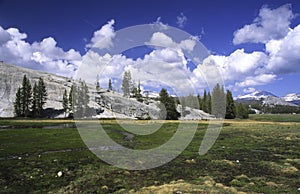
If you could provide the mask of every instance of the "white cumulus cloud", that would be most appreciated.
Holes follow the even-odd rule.
[[[108,48],[112,46],[113,46],[112,40],[115,36],[115,33],[113,25],[115,24],[115,20],[111,19],[108,23],[101,27],[98,31],[94,32],[94,34],[91,40],[90,44],[87,45],[88,48],[97,48],[101,49]]]
[[[283,38],[289,32],[289,28],[291,21],[294,17],[294,15],[291,9],[291,4],[286,4],[276,9],[271,9],[265,6],[260,9],[259,16],[255,18],[252,24],[248,24],[234,33],[234,37],[233,42],[234,44],[238,44],[250,42],[255,43],[265,43],[270,40]]]
[[[277,40],[273,40],[269,41],[266,45],[266,50],[269,54],[270,55],[270,59],[266,68],[268,70],[278,74],[296,73],[300,73],[300,25],[298,25],[298,26],[291,30],[283,39]]]
[[[80,64],[81,60],[81,54],[73,49],[65,51],[61,48],[57,46],[57,42],[51,37],[46,38],[39,42],[35,42],[31,44],[26,41],[27,35],[26,33],[22,33],[16,28],[10,28],[5,30],[0,26],[0,60],[10,64],[16,65],[39,70],[69,77],[73,76],[74,72]]]

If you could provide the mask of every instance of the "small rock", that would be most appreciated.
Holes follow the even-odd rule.
[[[18,157],[19,160],[23,159],[21,158],[23,157]]]
[[[63,176],[63,172],[61,171],[60,170],[57,174],[58,177],[62,177]]]

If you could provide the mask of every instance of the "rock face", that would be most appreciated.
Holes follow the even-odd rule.
[[[44,80],[48,94],[46,103],[44,107],[47,111],[47,116],[56,118],[65,116],[62,110],[62,97],[65,89],[69,92],[71,87],[74,82],[78,84],[77,81],[72,80],[72,79],[43,72],[24,68],[18,66],[8,65],[0,61],[0,117],[14,117],[14,111],[13,107],[15,99],[15,95],[18,87],[21,87],[23,76],[26,75],[29,79],[32,85],[37,82],[40,77]],[[158,119],[159,115],[158,102],[148,98],[147,103],[138,102],[136,99],[124,97],[121,94],[103,89],[96,91],[95,86],[87,83],[90,99],[89,106],[92,110],[93,117],[100,118],[128,118],[133,119],[137,118],[144,119]],[[185,117],[179,118],[186,120],[193,120],[208,119],[212,118],[210,115],[200,110],[197,110],[187,107]],[[177,108],[180,113],[180,104]]]
[[[65,89],[69,90],[72,84],[72,80],[71,79],[46,73],[15,66],[5,64],[2,62],[0,62],[0,117],[13,117],[14,115],[13,104],[15,100],[15,95],[18,87],[21,87],[22,83],[23,76],[26,75],[29,79],[32,85],[39,80],[40,76],[44,81],[47,89],[48,95],[47,97],[48,99],[45,105],[45,108],[62,109],[62,96]]]
[[[112,112],[125,115],[132,118],[149,119],[158,119],[159,114],[159,110],[157,106],[158,103],[152,100],[147,104],[139,102],[135,99],[129,98],[124,97],[118,93],[110,92],[101,92],[101,90],[98,96],[97,94],[95,99],[98,104],[103,108]]]

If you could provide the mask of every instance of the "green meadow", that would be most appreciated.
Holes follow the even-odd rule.
[[[147,170],[125,170],[110,165],[102,161],[90,151],[82,140],[75,125],[73,120],[54,120],[4,119],[0,120],[0,193],[177,193],[293,193],[297,193],[300,186],[300,115],[251,115],[249,120],[225,120],[221,132],[212,148],[205,155],[199,156],[198,151],[208,125],[208,121],[199,121],[196,133],[188,147],[176,158],[168,163],[156,168]],[[179,122],[166,122],[155,132],[149,135],[135,135],[129,136],[122,126],[133,125],[129,120],[120,125],[115,120],[103,120],[99,122],[110,137],[121,145],[135,149],[147,149],[158,146],[168,141],[175,134]],[[143,128],[148,124],[135,122],[135,126]]]

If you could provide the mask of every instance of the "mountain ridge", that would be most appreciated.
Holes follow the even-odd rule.
[[[291,101],[287,101],[286,98],[282,97],[279,97],[272,93],[267,91],[266,91],[261,90],[257,91],[243,95],[240,95],[234,98],[238,102],[247,102],[247,101],[252,103],[255,102],[260,102],[264,104],[270,105],[274,105],[293,106],[297,106],[297,104],[294,104],[292,100]],[[288,96],[292,96],[289,94],[285,95]]]

